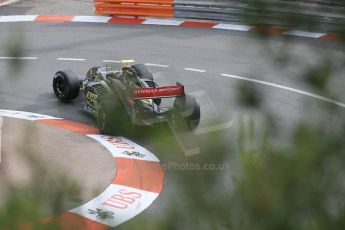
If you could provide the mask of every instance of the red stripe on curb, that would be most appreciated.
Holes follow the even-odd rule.
[[[324,35],[318,38],[321,38],[319,39],[332,40],[340,40],[340,36],[339,36],[332,34],[328,34]]]
[[[109,228],[109,226],[107,226],[98,222],[86,218],[73,213],[68,212],[64,212],[58,219],[59,223],[60,223],[61,229],[68,230],[77,230],[81,229],[86,230],[104,230]]]
[[[280,28],[274,27],[256,27],[251,29],[250,28],[249,32],[255,32],[269,34],[281,34],[287,31],[288,31],[288,30]]]
[[[200,27],[211,28],[218,24],[219,23],[215,23],[199,22],[192,22],[186,21],[182,23],[181,22],[180,26],[191,27]]]
[[[59,228],[57,229],[70,230],[104,230],[109,228],[109,226],[103,224],[73,213],[69,212],[65,212],[59,216],[55,217],[48,217],[40,219],[39,221],[42,225],[46,227],[54,224]],[[21,224],[16,228],[14,229],[25,230],[29,230],[34,229],[33,223],[27,222],[28,223]]]
[[[140,24],[145,21],[145,19],[135,18],[125,18],[113,17],[107,22],[110,23],[116,23],[133,24]]]
[[[78,122],[62,119],[43,119],[42,120],[38,120],[34,121],[36,122],[53,126],[57,127],[82,134],[97,134],[100,132],[99,131],[96,127]]]
[[[58,16],[43,15],[38,16],[35,20],[35,21],[40,22],[68,22],[73,20],[74,16],[62,16],[56,15]]]
[[[116,158],[116,177],[112,183],[113,184],[123,185],[129,187],[131,187],[147,191],[156,193],[160,193],[163,187],[163,179],[164,173],[161,167],[159,162],[145,161],[126,158]]]

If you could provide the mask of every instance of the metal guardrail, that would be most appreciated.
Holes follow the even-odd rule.
[[[185,0],[174,0],[174,16],[180,18],[201,19],[227,21],[253,24],[286,27],[295,27],[303,29],[307,29],[312,26],[321,31],[336,32],[345,27],[345,4],[338,1],[332,0],[272,0],[251,1],[245,0]],[[257,6],[254,2],[258,2]]]
[[[94,0],[95,13],[102,15],[125,16],[136,16],[169,17],[193,19],[201,19],[233,22],[258,26],[277,26],[289,29],[314,30],[324,32],[343,33],[345,30],[345,3],[337,0]]]
[[[239,21],[239,17],[242,11],[240,4],[229,1],[198,1],[178,0],[174,0],[174,16],[177,18],[205,19],[213,20],[230,21]]]

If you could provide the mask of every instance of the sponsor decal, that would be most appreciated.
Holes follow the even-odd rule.
[[[178,85],[176,86],[168,86],[156,88],[139,88],[133,89],[132,98],[135,99],[151,98],[162,97],[172,97],[179,96],[183,95],[184,91],[184,86],[182,85]]]
[[[151,205],[154,200],[158,197],[159,193],[150,192],[145,190],[138,189],[131,187],[115,184],[111,184],[104,192],[87,203],[77,208],[70,210],[69,212],[77,214],[84,217],[109,226],[114,227],[132,218],[144,210]]]
[[[114,157],[118,157],[125,158],[142,160],[149,161],[159,162],[158,158],[153,154],[149,151],[136,143],[133,142],[123,137],[118,137],[102,135],[86,135],[93,139],[99,142],[104,146],[111,152]]]
[[[109,143],[118,149],[127,149],[131,150],[135,149],[135,147],[130,145],[130,144],[121,139],[122,138],[116,137],[106,136],[102,136],[102,138],[106,140]]]
[[[26,116],[30,119],[44,119],[45,117],[45,116],[34,114],[29,114]]]
[[[132,192],[128,190],[124,189],[120,189],[117,193],[113,195],[102,203],[102,204],[113,208],[120,209],[126,209],[130,206],[134,204],[138,199],[142,197],[142,194],[141,194],[137,192]]]
[[[140,158],[145,158],[146,155],[135,151],[125,151],[121,153],[129,156],[134,156]]]
[[[88,213],[91,215],[96,215],[96,218],[100,220],[113,219],[114,217],[114,213],[110,211],[105,211],[99,208],[96,208],[96,210],[88,209]]]
[[[94,101],[96,100],[98,96],[95,94],[89,91],[86,93],[86,97],[89,102]]]

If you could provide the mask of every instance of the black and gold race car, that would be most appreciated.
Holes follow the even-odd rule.
[[[200,107],[196,98],[185,93],[184,86],[178,82],[175,86],[165,86],[161,87],[154,81],[152,73],[145,64],[133,64],[133,61],[122,61],[122,65],[120,68],[112,66],[93,67],[87,73],[85,78],[81,81],[71,70],[58,71],[53,78],[53,89],[57,98],[64,102],[71,101],[77,98],[82,90],[86,98],[82,108],[97,119],[97,124],[102,134],[116,134],[119,129],[125,125],[131,125],[152,126],[159,123],[170,122],[173,124],[178,120],[182,120],[190,130],[196,128],[200,121]]]

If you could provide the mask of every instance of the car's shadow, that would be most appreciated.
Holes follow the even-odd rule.
[[[179,129],[167,123],[162,123],[152,126],[140,126],[131,124],[129,118],[125,124],[120,125],[126,129],[116,130],[111,136],[121,136],[129,139],[135,142],[153,152],[161,156],[166,156],[173,154],[175,159],[176,156],[185,156],[187,150],[192,148],[190,146],[196,145],[197,141],[197,138],[192,131],[188,130]],[[20,106],[16,106],[16,110],[26,111],[48,115],[76,121],[92,125],[97,127],[97,119],[82,109],[82,105],[85,100],[84,95],[81,95],[73,101],[68,103],[57,100],[54,93],[45,93],[37,96],[37,99],[32,104]]]

